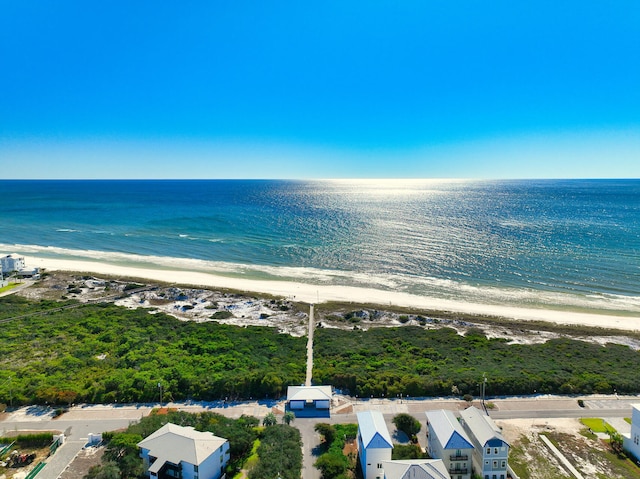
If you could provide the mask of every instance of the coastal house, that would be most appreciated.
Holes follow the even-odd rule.
[[[0,258],[0,264],[1,272],[4,274],[16,271],[24,270],[25,266],[25,261],[23,257],[15,257],[11,255],[7,255]]]
[[[475,473],[484,479],[507,479],[509,445],[502,435],[500,430],[491,418],[482,411],[472,406],[466,409],[460,413],[461,419],[461,423],[464,429],[474,446],[473,459],[473,465]]]
[[[452,411],[444,410],[426,411],[427,427],[427,450],[431,458],[440,458],[452,479],[471,479],[471,468],[474,446],[461,425]]]
[[[224,471],[229,460],[229,441],[207,432],[198,432],[192,427],[184,427],[168,423],[142,441],[138,443],[147,473],[151,478],[164,479],[174,478],[189,479],[220,479],[225,477]]]
[[[383,462],[390,461],[393,447],[392,440],[382,414],[378,411],[365,411],[357,413],[358,427],[357,440],[357,444],[360,463],[364,479],[384,479],[384,474]]]
[[[309,416],[318,416],[316,415],[328,416],[330,410],[332,395],[332,390],[331,386],[289,386],[287,389],[287,405],[289,409],[298,415],[304,411]]]
[[[442,460],[438,459],[418,459],[416,460],[403,460],[383,461],[384,479],[451,479]]]
[[[640,460],[640,404],[632,404],[631,427],[630,434],[622,433],[623,441],[623,449],[637,460]]]

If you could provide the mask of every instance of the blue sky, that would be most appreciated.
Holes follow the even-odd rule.
[[[411,1],[399,2],[259,2],[227,1],[143,2],[17,1],[0,0],[0,167],[3,178],[454,178],[640,177],[640,3],[636,0],[603,2],[476,2]]]

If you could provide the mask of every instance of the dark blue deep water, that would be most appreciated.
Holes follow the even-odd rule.
[[[448,181],[277,181],[273,180],[33,181],[0,181],[0,253],[19,253],[35,256],[100,260],[118,264],[138,264],[147,267],[173,267],[262,279],[282,279],[318,284],[340,284],[487,303],[635,313],[640,313],[640,180]]]

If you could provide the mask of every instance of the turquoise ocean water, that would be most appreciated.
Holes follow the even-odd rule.
[[[640,180],[440,181],[433,180],[385,181],[166,180],[132,181],[1,181],[0,253],[20,253],[35,256],[78,259],[161,268],[171,267],[237,277],[374,288],[472,302],[640,316]]]

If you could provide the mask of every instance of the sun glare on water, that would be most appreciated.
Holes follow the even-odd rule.
[[[369,195],[385,197],[418,195],[431,194],[441,194],[446,192],[451,185],[458,184],[465,184],[472,180],[460,179],[418,179],[412,178],[410,179],[337,179],[325,180],[330,184],[334,186],[338,189],[343,189],[351,193],[365,193]]]

